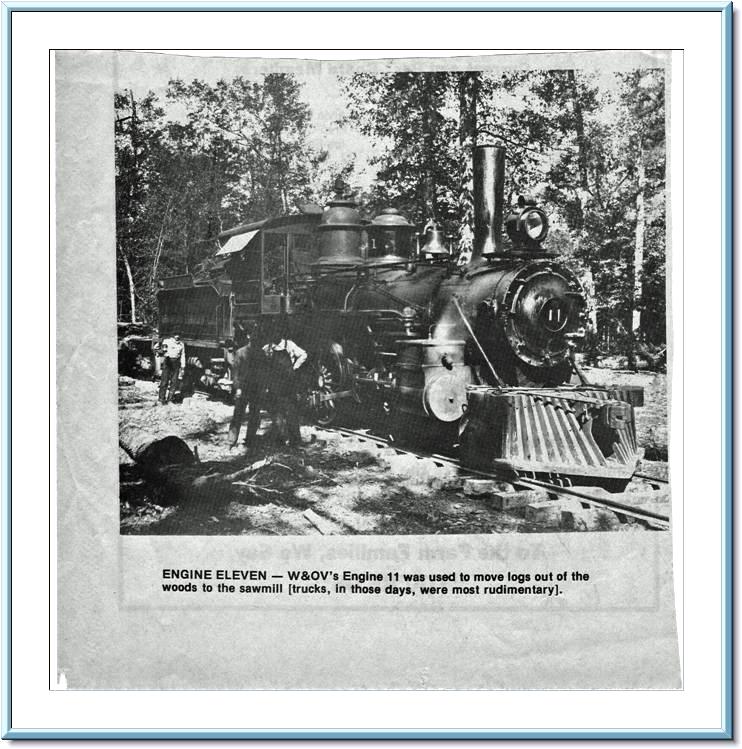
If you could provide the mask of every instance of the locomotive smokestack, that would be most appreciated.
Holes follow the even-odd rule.
[[[474,205],[474,238],[473,257],[489,256],[503,253],[502,230],[504,199],[505,147],[488,145],[475,147],[473,155]]]

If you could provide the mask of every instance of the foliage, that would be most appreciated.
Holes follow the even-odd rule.
[[[131,94],[117,94],[117,214],[120,257],[131,260],[137,297],[146,318],[154,317],[157,280],[167,275],[192,271],[215,250],[215,238],[224,228],[288,211],[308,196],[311,156],[305,144],[310,109],[301,99],[301,87],[292,75],[270,74],[255,82],[240,77],[210,85],[197,79],[188,84],[179,80],[171,81],[166,95],[170,111],[182,114],[164,121],[164,112],[151,93],[137,103]],[[119,280],[119,309],[129,311],[127,280],[122,270]]]
[[[114,101],[116,117],[115,123],[116,212],[117,268],[119,318],[123,317],[122,311],[126,310],[131,321],[135,321],[137,301],[147,303],[135,290],[151,285],[154,251],[160,233],[157,229],[155,205],[161,186],[161,172],[168,162],[168,151],[164,144],[163,111],[152,92],[137,102],[131,92],[115,93]]]
[[[606,353],[624,352],[632,360],[637,347],[661,348],[665,343],[665,79],[662,71],[649,69],[610,74],[568,70],[488,71],[358,74],[341,79],[348,108],[344,126],[350,123],[372,144],[377,179],[368,193],[358,195],[368,216],[392,204],[419,226],[434,217],[460,251],[471,249],[473,222],[471,152],[478,143],[500,141],[507,147],[506,208],[522,193],[535,197],[549,214],[552,229],[547,246],[590,275],[597,300],[597,332]],[[351,180],[358,165],[306,144],[312,116],[298,80],[290,74],[269,74],[253,81],[241,77],[216,83],[171,81],[163,103],[150,94],[137,100],[128,90],[116,94],[117,237],[120,316],[131,316],[130,288],[143,317],[152,319],[158,278],[195,269],[214,251],[214,239],[223,228],[294,210],[302,202],[324,203],[337,183]]]
[[[623,347],[632,359],[636,333],[655,347],[665,344],[665,157],[664,76],[660,70],[647,70],[615,75],[610,87],[600,86],[597,76],[578,71],[535,71],[510,77],[503,85],[512,92],[520,86],[529,95],[532,106],[519,118],[529,147],[538,145],[543,155],[540,168],[531,158],[529,171],[549,210],[563,221],[571,236],[573,259],[593,275],[598,306],[598,317],[611,353]],[[638,331],[633,318],[635,310],[643,315]]]
[[[390,204],[397,207],[416,223],[423,224],[431,218],[444,222],[456,220],[458,161],[449,144],[457,137],[456,122],[447,111],[449,84],[448,73],[404,73],[379,74],[356,74],[344,80],[349,103],[349,117],[358,124],[363,134],[387,144],[387,150],[375,160],[378,167],[378,181],[370,197],[374,210]]]

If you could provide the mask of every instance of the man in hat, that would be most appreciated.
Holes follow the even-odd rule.
[[[268,376],[266,365],[266,357],[257,342],[257,332],[251,336],[246,333],[234,355],[233,366],[233,381],[234,409],[229,431],[230,448],[236,446],[246,410],[249,407],[245,444],[250,445],[255,439],[260,423],[261,410],[264,399]]]
[[[175,334],[163,340],[160,350],[163,357],[159,394],[159,403],[164,405],[170,401],[177,389],[180,372],[185,369],[186,358],[184,345],[181,341],[179,334]]]
[[[268,342],[263,348],[271,373],[268,387],[272,398],[274,426],[282,441],[298,447],[301,443],[297,395],[300,383],[297,373],[307,360],[309,354],[288,338],[281,326],[277,326],[272,331]]]

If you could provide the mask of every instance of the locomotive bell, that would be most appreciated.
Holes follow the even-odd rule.
[[[317,265],[355,265],[362,262],[361,249],[361,234],[363,227],[356,203],[352,200],[337,198],[329,203],[328,207],[323,214],[318,230],[320,235],[320,258]]]
[[[396,208],[384,208],[372,221],[367,227],[367,233],[369,238],[368,259],[368,264],[374,264],[390,262],[404,262],[410,258],[412,246],[412,237],[415,228]]]
[[[426,240],[420,251],[421,255],[434,257],[433,258],[450,255],[449,249],[445,244],[445,234],[432,219],[426,226],[424,231]]]

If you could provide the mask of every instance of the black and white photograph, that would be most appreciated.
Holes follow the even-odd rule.
[[[669,533],[671,525],[668,455],[668,287],[671,264],[668,189],[670,53],[615,51],[572,54],[343,62],[213,60],[129,52],[119,60],[111,111],[115,140],[115,202],[119,435],[120,533],[126,535],[377,536],[576,533]]]

